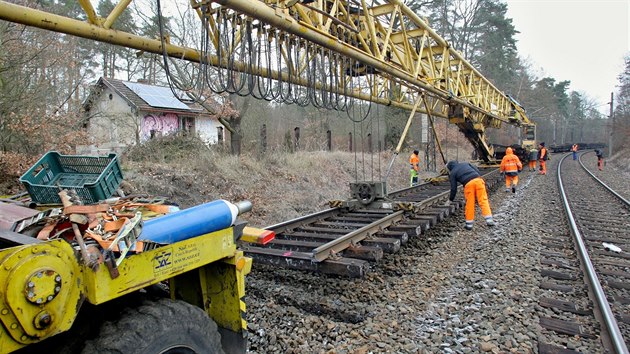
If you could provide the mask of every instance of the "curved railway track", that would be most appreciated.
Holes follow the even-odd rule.
[[[388,193],[386,198],[378,199],[366,204],[354,200],[349,204],[329,209],[271,226],[265,228],[276,232],[276,238],[265,246],[242,245],[242,249],[257,262],[292,268],[353,277],[360,277],[365,274],[371,262],[377,261],[383,257],[385,253],[395,253],[404,246],[410,237],[418,237],[424,232],[453,213],[462,205],[461,200],[457,200],[449,206],[443,206],[448,197],[450,186],[448,181],[430,183],[426,182],[419,185]],[[498,169],[481,169],[484,178],[490,187],[494,186],[499,179]],[[343,204],[343,202],[334,202],[330,204]]]
[[[558,185],[571,235],[564,238],[544,239],[546,250],[541,252],[542,274],[545,279],[540,286],[556,296],[541,297],[540,306],[553,310],[554,316],[540,317],[540,324],[543,329],[539,343],[539,353],[557,353],[559,348],[549,341],[544,331],[551,331],[562,334],[577,336],[595,341],[600,340],[606,352],[628,353],[627,344],[630,338],[630,253],[626,251],[630,246],[630,203],[598,179],[579,161],[567,161],[569,154],[564,156],[558,165]],[[573,351],[564,350],[567,354]]]

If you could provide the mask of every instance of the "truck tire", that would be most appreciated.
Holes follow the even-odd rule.
[[[83,354],[102,353],[121,354],[133,353],[146,354],[167,353],[171,354],[208,353],[223,353],[220,336],[216,324],[202,309],[182,301],[176,301],[168,299],[162,299],[155,301],[145,301],[140,307],[127,309],[117,321],[106,322],[101,326],[99,335],[94,339],[87,341],[82,351]]]

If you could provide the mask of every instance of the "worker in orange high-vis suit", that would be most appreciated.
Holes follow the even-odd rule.
[[[519,158],[513,152],[512,148],[508,147],[506,150],[506,153],[502,160],[500,165],[500,169],[501,173],[505,175],[506,188],[506,192],[512,191],[512,193],[516,193],[516,187],[518,183],[518,175],[521,171],[523,166]]]
[[[410,186],[414,186],[418,184],[418,180],[419,164],[420,160],[419,159],[419,150],[414,150],[412,154],[409,159],[410,167]]]
[[[539,143],[538,159],[540,168],[540,174],[545,175],[546,175],[546,162],[549,158],[549,154],[544,142]]]
[[[573,144],[571,149],[572,153],[572,156],[574,161],[577,160],[578,144]]]
[[[597,157],[598,162],[597,163],[599,171],[603,171],[604,162],[603,157],[603,153],[601,150],[597,149],[594,150],[596,151],[594,151]]]
[[[459,163],[456,161],[450,161],[446,164],[449,171],[449,178],[451,186],[449,199],[445,205],[449,205],[454,199],[456,195],[458,182],[464,185],[464,194],[466,202],[465,209],[465,229],[472,230],[474,222],[475,208],[475,198],[479,205],[486,222],[487,226],[495,226],[488,198],[484,180],[480,176],[479,170],[474,166],[469,163]]]

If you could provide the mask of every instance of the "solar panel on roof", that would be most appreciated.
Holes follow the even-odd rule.
[[[174,96],[170,88],[153,86],[137,83],[123,82],[126,87],[127,87],[135,93],[148,104],[153,107],[167,108],[189,110],[189,107]]]

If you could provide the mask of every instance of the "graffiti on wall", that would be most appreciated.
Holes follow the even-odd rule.
[[[158,115],[148,114],[144,116],[142,126],[142,133],[141,140],[146,141],[153,137],[158,136],[165,136],[178,131],[179,129],[179,119],[177,115],[172,113],[166,113],[168,114]]]

